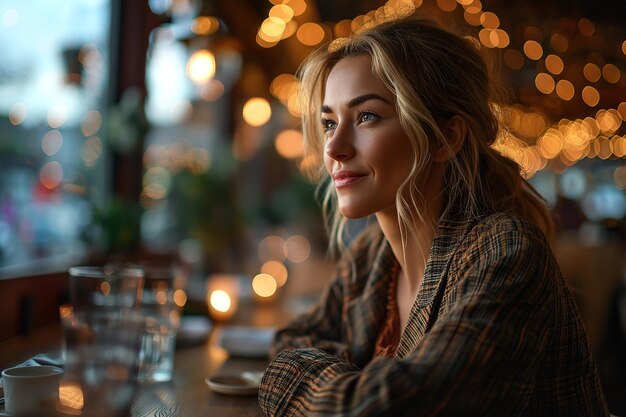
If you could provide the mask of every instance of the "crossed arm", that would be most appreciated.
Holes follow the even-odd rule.
[[[554,319],[551,307],[554,291],[547,265],[551,265],[544,242],[530,238],[524,233],[507,230],[485,238],[497,243],[485,252],[486,243],[478,239],[452,268],[448,300],[436,323],[403,359],[376,357],[361,369],[351,363],[347,346],[341,342],[338,323],[342,318],[342,285],[337,281],[332,284],[319,308],[307,317],[301,319],[279,336],[278,350],[283,349],[272,361],[263,378],[259,398],[262,409],[268,416],[311,416],[448,415],[480,413],[484,415],[514,415],[523,411],[534,390],[534,376]]]

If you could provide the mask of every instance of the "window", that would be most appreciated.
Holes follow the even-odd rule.
[[[91,221],[92,207],[96,201],[101,201],[106,187],[106,142],[105,138],[106,118],[104,111],[107,98],[111,9],[110,0],[86,0],[67,2],[51,2],[47,0],[4,0],[0,6],[0,49],[2,57],[0,64],[0,277],[49,272],[64,268],[84,255],[86,246],[82,238],[85,228]]]

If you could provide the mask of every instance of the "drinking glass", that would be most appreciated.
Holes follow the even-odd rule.
[[[141,296],[141,290],[143,286],[144,271],[140,268],[134,267],[118,267],[110,265],[103,266],[77,266],[69,268],[70,282],[70,303],[76,311],[85,308],[107,307],[114,308],[128,308],[136,306]]]
[[[99,266],[79,266],[70,268],[70,305],[61,306],[60,315],[63,334],[62,342],[65,371],[61,383],[59,399],[59,411],[69,414],[103,417],[127,416],[136,390],[144,322],[138,307],[143,286],[144,271],[139,267]]]
[[[180,311],[175,302],[175,291],[184,287],[184,279],[175,269],[166,267],[144,267],[144,285],[139,307],[143,320],[143,330],[139,363],[138,381],[149,383],[171,381],[173,374],[176,337],[180,324]]]
[[[143,321],[134,310],[93,307],[84,307],[77,311],[70,306],[61,306],[61,321],[64,341],[65,369],[61,385],[60,410],[71,414],[104,417],[127,416],[137,387],[137,378],[143,328]]]

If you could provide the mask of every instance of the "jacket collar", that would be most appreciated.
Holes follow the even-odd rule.
[[[395,355],[396,359],[401,359],[413,350],[415,345],[433,325],[437,317],[446,284],[446,279],[451,260],[464,236],[468,233],[475,221],[463,210],[457,205],[452,205],[438,222],[437,228],[425,267],[423,281],[416,300],[412,307],[407,324],[402,333]]]

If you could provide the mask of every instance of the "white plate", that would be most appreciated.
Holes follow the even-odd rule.
[[[204,380],[212,391],[222,394],[233,395],[256,395],[258,391],[263,372],[244,372],[240,373],[226,373],[208,377]]]
[[[255,358],[267,358],[275,333],[275,328],[262,328],[243,326],[226,326],[221,329],[219,341],[219,345],[228,351],[231,356]]]
[[[207,339],[212,328],[212,323],[208,317],[200,316],[183,316],[181,320],[181,325],[177,334],[177,344],[185,346],[203,343]]]

